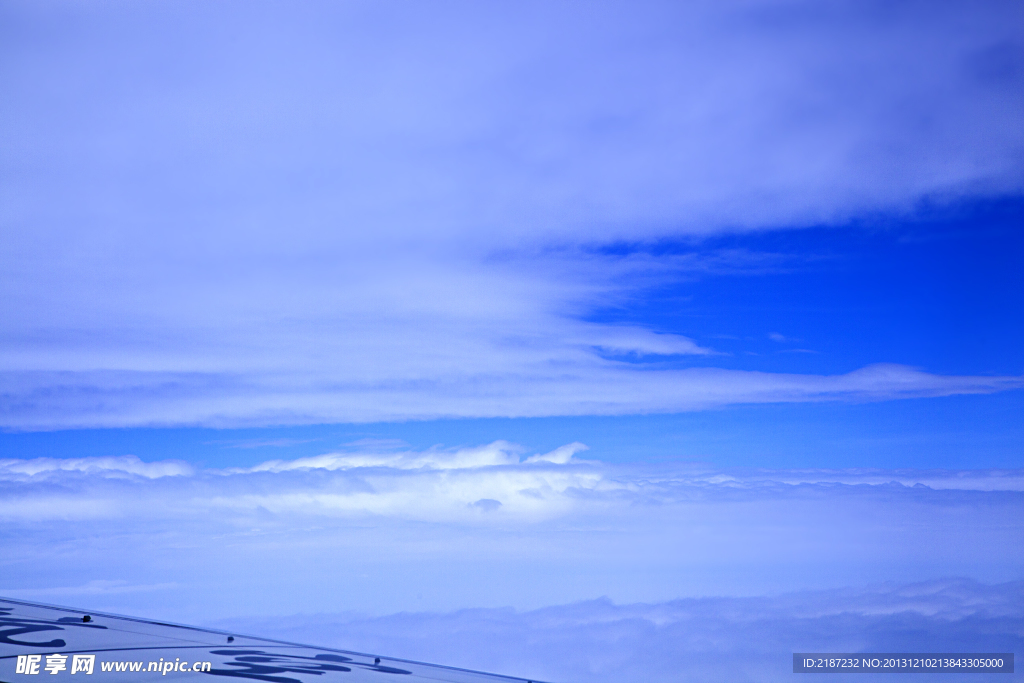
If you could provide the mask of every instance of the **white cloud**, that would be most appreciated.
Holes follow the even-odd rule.
[[[586,445],[579,442],[573,442],[545,454],[540,454],[528,457],[525,461],[527,463],[547,462],[557,464],[566,464],[572,461],[575,454],[589,449]]]
[[[432,450],[423,452],[385,453],[332,453],[286,461],[274,460],[261,463],[248,470],[253,472],[264,471],[278,472],[297,469],[320,468],[329,470],[374,467],[405,469],[468,469],[491,466],[515,464],[519,462],[518,453],[522,448],[505,441],[497,441],[486,446],[460,449],[454,451]]]
[[[265,471],[278,472],[300,469],[316,468],[331,470],[361,468],[379,468],[441,470],[469,469],[518,464],[520,460],[521,446],[500,440],[484,446],[449,450],[439,448],[418,452],[409,451],[397,452],[364,452],[332,453],[289,460],[270,460],[247,469],[236,469],[232,472],[256,472]],[[547,453],[534,455],[525,459],[524,463],[544,463],[565,464],[571,461],[573,455],[589,448],[582,443],[574,442]],[[392,442],[384,442],[383,446],[394,446]]]
[[[112,476],[135,475],[151,479],[169,476],[187,476],[193,473],[193,467],[184,461],[170,460],[146,463],[133,455],[120,456],[68,458],[0,459],[0,479],[22,476],[32,477],[42,474],[61,472],[78,472],[89,475]]]
[[[0,411],[5,429],[164,424],[232,425],[464,416],[607,414],[686,410],[735,402],[944,395],[1020,386],[1017,378],[949,378],[874,368],[838,377],[778,376],[722,371],[669,371],[613,357],[715,359],[709,344],[659,330],[584,322],[594,308],[630,305],[646,287],[702,274],[779,268],[786,258],[727,250],[695,256],[620,256],[593,249],[612,242],[841,222],[861,214],[909,213],[924,199],[938,203],[1021,191],[1022,134],[1017,3],[945,3],[925,10],[851,2],[600,3],[584,14],[571,3],[452,5],[429,10],[309,3],[302,10],[236,7],[82,5],[61,23],[29,2],[12,5],[8,25],[22,40],[4,41],[5,139],[0,298]]]

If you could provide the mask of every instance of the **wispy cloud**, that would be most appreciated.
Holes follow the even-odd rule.
[[[318,368],[295,368],[284,374],[211,372],[207,374],[121,371],[4,373],[0,376],[12,388],[0,401],[7,428],[34,429],[99,426],[199,424],[219,426],[340,422],[363,422],[454,417],[526,417],[560,415],[614,415],[698,410],[734,404],[840,401],[872,401],[991,393],[1024,387],[1024,376],[946,376],[896,364],[875,364],[841,375],[787,374],[714,368],[650,369],[577,350],[560,358],[555,351],[533,348],[524,342],[503,355],[498,347],[484,349],[461,365],[454,350],[441,343],[446,354],[413,369],[414,358],[390,368],[368,353],[360,356],[366,364],[350,363],[353,357],[342,355]],[[366,370],[374,365],[379,372],[371,376]]]
[[[507,465],[518,463],[520,447],[505,441],[500,441],[481,447],[460,449],[452,452],[439,449],[424,452],[380,453],[375,452],[351,453],[333,453],[291,460],[279,460],[267,461],[247,470],[235,470],[239,472],[250,471],[254,472],[265,471],[277,472],[311,468],[331,470],[371,467],[380,467],[400,469],[472,469],[481,467]]]
[[[519,464],[522,447],[505,441],[497,441],[485,446],[459,449],[453,451],[438,448],[420,452],[406,451],[402,452],[376,451],[333,453],[291,460],[276,460],[268,461],[247,469],[236,469],[232,472],[254,472],[267,471],[278,472],[302,469],[323,469],[330,470],[380,467],[397,469],[450,470],[470,469]],[[574,454],[586,450],[587,446],[577,442],[560,447],[548,453],[532,455],[525,459],[525,463],[543,463],[568,464]],[[378,445],[376,441],[367,444],[363,441],[362,445]],[[382,445],[393,446],[392,442],[386,441]]]

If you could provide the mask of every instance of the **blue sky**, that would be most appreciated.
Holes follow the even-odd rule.
[[[190,621],[251,617],[252,594],[272,595],[275,614],[441,612],[512,607],[526,630],[538,610],[608,597],[615,605],[799,593],[954,580],[980,591],[1019,580],[1024,442],[1024,236],[1024,18],[1019,2],[940,2],[494,3],[0,2],[0,436],[1,594]],[[857,540],[813,551],[799,540],[832,524]],[[938,545],[953,529],[978,542],[971,561]],[[920,543],[920,555],[891,554],[887,547]],[[545,668],[570,681],[586,675]],[[167,548],[194,548],[192,561]]]

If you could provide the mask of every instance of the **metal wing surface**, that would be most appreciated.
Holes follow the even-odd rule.
[[[194,627],[0,598],[0,683],[59,681],[70,683],[93,683],[151,681],[182,683],[248,680],[272,683],[364,683],[416,683],[422,681],[441,681],[455,683],[538,683],[515,678],[362,653],[304,645]]]

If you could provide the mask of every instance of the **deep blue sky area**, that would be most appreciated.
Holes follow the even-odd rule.
[[[723,274],[682,280],[649,293],[645,299],[630,301],[628,307],[603,310],[594,316],[597,320],[636,323],[695,338],[702,344],[731,355],[705,357],[704,364],[776,372],[845,373],[870,363],[901,363],[943,374],[1021,374],[1024,364],[1024,199],[1013,197],[997,201],[967,202],[950,207],[925,209],[914,215],[863,220],[848,226],[797,229],[711,238],[695,242],[667,242],[648,249],[656,253],[703,253],[734,250],[749,254],[749,265]],[[646,248],[619,246],[616,251],[624,254]]]

